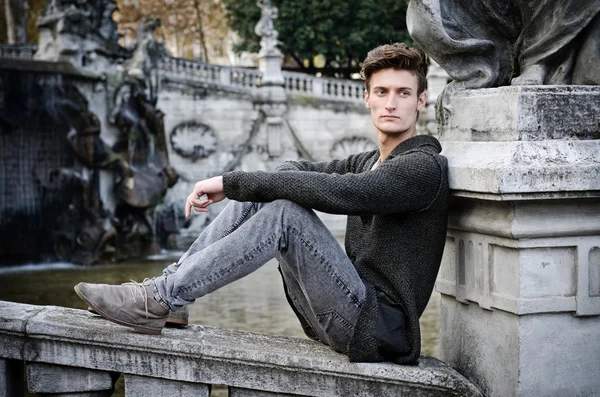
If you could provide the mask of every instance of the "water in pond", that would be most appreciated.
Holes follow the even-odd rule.
[[[305,338],[299,323],[284,297],[283,289],[276,262],[272,261],[254,273],[196,301],[190,308],[190,323],[222,327],[268,334],[273,334]],[[171,257],[162,259],[88,267],[73,266],[65,264],[27,266],[18,268],[0,268],[0,300],[4,300],[39,305],[55,305],[83,309],[87,307],[75,294],[73,286],[81,281],[99,283],[118,284],[132,280],[138,281],[160,274],[163,268],[176,259]],[[439,316],[439,295],[435,292],[421,320],[423,354],[435,356],[438,340]],[[227,396],[226,391],[222,388],[214,388],[212,396]],[[123,381],[119,381],[114,396],[123,396]]]

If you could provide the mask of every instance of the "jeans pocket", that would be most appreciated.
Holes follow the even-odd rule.
[[[317,314],[317,319],[321,327],[329,339],[329,345],[337,351],[344,353],[347,353],[348,344],[352,336],[354,326],[342,316],[334,310],[329,311]]]
[[[378,292],[377,302],[378,306],[377,321],[372,336],[382,344],[382,355],[389,358],[399,354],[407,354],[410,350],[410,346],[408,340],[409,333],[408,318],[401,304],[396,303],[392,301],[382,292]]]

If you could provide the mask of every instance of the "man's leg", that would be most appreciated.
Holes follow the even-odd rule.
[[[340,351],[345,351],[365,295],[365,287],[349,259],[337,241],[313,211],[286,200],[279,200],[271,203],[251,205],[259,207],[258,211],[231,232],[202,249],[186,256],[175,273],[155,279],[155,297],[166,307],[189,304],[197,299],[252,272],[277,255],[290,298],[295,307],[315,331],[319,339]]]
[[[215,233],[220,237],[202,249],[186,255],[175,272],[154,280],[154,297],[162,304],[155,310],[161,313],[169,308],[192,303],[196,299],[249,274],[277,255],[281,262],[284,278],[304,315],[322,341],[341,351],[345,351],[365,295],[365,288],[353,266],[336,240],[312,211],[284,199],[265,204],[244,203],[255,208],[254,216],[248,217],[252,210],[227,233]],[[143,322],[143,304],[119,306],[121,312],[127,309],[138,314],[133,315],[116,313],[112,316],[104,316],[115,322],[144,331],[135,321]],[[106,305],[107,295],[116,294],[126,299],[128,291],[118,286],[95,286],[85,285],[85,291],[94,296],[96,301]],[[160,331],[160,323],[156,320],[149,331]],[[144,285],[146,294],[153,294],[150,285]],[[155,299],[147,299],[155,305]],[[136,321],[128,318],[136,316]],[[114,304],[111,313],[115,313]]]
[[[256,212],[264,203],[239,202],[231,200],[227,205],[209,225],[203,230],[199,236],[185,253],[180,257],[178,261],[170,265],[163,270],[163,276],[167,276],[176,272],[179,267],[188,257],[205,248],[213,243],[230,234],[234,231],[249,218],[255,214]]]

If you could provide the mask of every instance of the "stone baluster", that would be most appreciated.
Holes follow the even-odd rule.
[[[102,371],[51,364],[41,363],[28,363],[26,372],[27,374],[27,388],[30,393],[36,393],[40,396],[65,397],[110,397],[114,391],[114,384],[118,377],[118,373],[114,374],[107,371]]]
[[[318,96],[322,96],[324,93],[324,83],[323,79],[318,78],[312,80],[312,89],[311,91],[313,95]]]

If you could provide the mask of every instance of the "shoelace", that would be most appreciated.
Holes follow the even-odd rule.
[[[129,280],[131,281],[126,283],[122,284],[130,287],[130,291],[135,304],[137,303],[136,298],[136,291],[144,301],[145,305],[146,318],[148,319],[148,295],[147,291],[145,287],[151,283],[152,279],[146,278],[140,283],[133,280]]]

